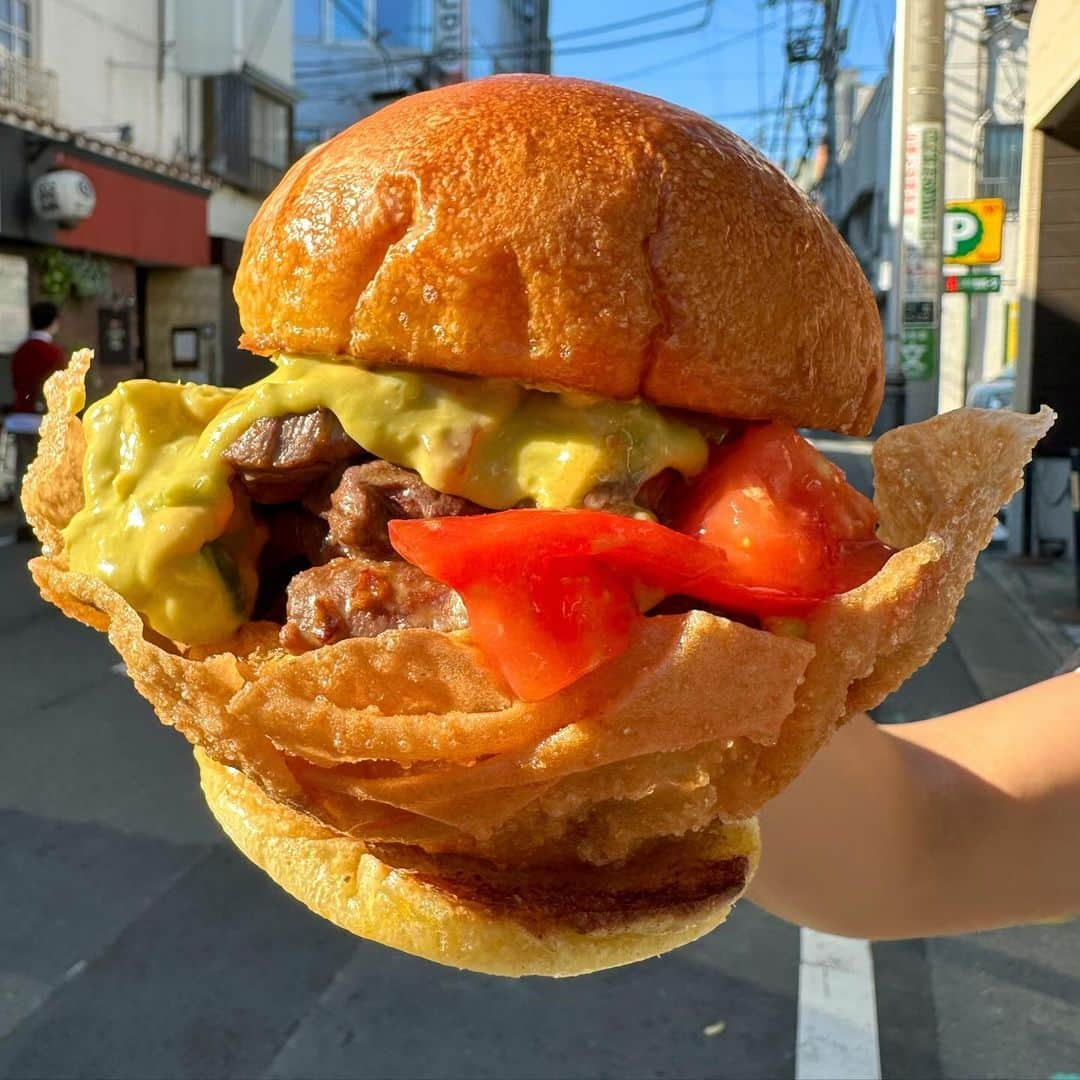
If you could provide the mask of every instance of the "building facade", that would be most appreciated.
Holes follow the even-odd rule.
[[[1030,64],[1025,108],[1018,269],[1020,312],[1015,408],[1030,411],[1048,403],[1058,414],[1057,422],[1039,447],[1029,481],[1017,503],[1019,527],[1009,541],[1017,552],[1039,554],[1075,543],[1075,515],[1080,512],[1076,472],[1070,485],[1070,451],[1080,450],[1080,5],[1073,0],[1038,0],[1032,19],[1029,43]]]
[[[254,211],[292,159],[292,8],[286,0],[275,9],[254,0],[229,4],[208,0],[11,0],[0,6],[0,355],[10,354],[26,334],[28,305],[36,299],[53,299],[61,308],[61,347],[94,347],[98,355],[89,390],[95,396],[132,375],[241,382],[252,373],[234,346],[238,333],[230,276]],[[9,365],[1,364],[0,402],[10,400]]]
[[[976,294],[947,290],[942,298],[940,364],[937,412],[963,405],[972,386],[1015,369],[1018,352],[1020,293],[1018,274],[1020,187],[1030,4],[982,4],[949,6],[946,17],[944,196],[947,202],[998,197],[1005,203],[1000,258],[971,269],[1000,278],[996,291]],[[891,167],[892,79],[888,74],[871,87],[859,84],[854,72],[841,72],[837,90],[838,156],[834,179],[826,208],[855,252],[873,288],[883,314],[896,277],[888,212]],[[919,420],[927,414],[925,395],[909,394],[906,420]],[[889,356],[893,375],[899,363],[895,343],[890,343]],[[947,277],[969,272],[965,268],[948,266]]]
[[[517,71],[550,72],[550,43],[548,37],[548,0],[418,0],[295,0],[294,48],[297,81],[304,95],[296,107],[295,140],[301,150],[314,146],[390,101],[414,92],[485,75]]]

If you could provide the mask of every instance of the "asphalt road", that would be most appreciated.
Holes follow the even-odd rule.
[[[443,969],[353,938],[307,913],[225,843],[201,802],[189,748],[181,737],[162,727],[119,672],[107,641],[42,605],[25,575],[26,546],[0,548],[0,1034],[0,1076],[10,1077],[770,1077],[794,1075],[799,932],[742,903],[724,928],[675,954],[633,967],[565,982],[499,980]],[[1080,923],[873,947],[884,1077],[1051,1077],[1080,1071]],[[955,632],[932,663],[880,711],[882,721],[907,720],[967,704],[1047,675],[1054,666],[988,574],[975,581]],[[843,461],[864,484],[866,459],[854,454]]]

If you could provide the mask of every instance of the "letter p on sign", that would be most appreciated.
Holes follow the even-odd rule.
[[[946,204],[943,225],[943,258],[946,263],[975,265],[996,263],[1001,260],[1002,235],[1005,206],[1001,198],[981,198],[961,201],[951,201]]]
[[[982,237],[983,230],[981,221],[976,214],[969,210],[948,210],[945,215],[943,245],[943,253],[946,258],[969,255],[977,246]]]

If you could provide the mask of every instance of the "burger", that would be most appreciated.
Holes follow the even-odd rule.
[[[128,381],[84,410],[88,351],[50,381],[40,452],[25,484],[25,507],[43,546],[30,568],[45,598],[111,638],[139,692],[194,745],[208,805],[234,843],[290,893],[346,930],[440,962],[497,974],[571,975],[655,955],[715,928],[745,888],[760,857],[755,813],[794,778],[848,715],[874,706],[930,657],[945,635],[976,558],[1051,416],[962,410],[884,435],[875,446],[876,504],[859,494],[797,428],[866,435],[883,398],[882,336],[875,300],[851,252],[815,205],[745,142],[707,119],[652,98],[585,81],[507,75],[404,98],[316,148],[293,166],[253,220],[234,284],[245,348],[271,361],[266,377],[240,390],[142,380]]]

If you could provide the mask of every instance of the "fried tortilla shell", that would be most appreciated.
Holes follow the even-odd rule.
[[[45,383],[44,392],[47,409],[41,423],[37,456],[29,467],[22,487],[21,496],[26,516],[42,546],[42,553],[47,558],[59,558],[64,547],[60,531],[82,507],[84,501],[82,481],[85,440],[79,415],[85,404],[85,381],[93,356],[92,350],[84,349],[74,352],[66,368],[53,374]],[[99,619],[95,625],[100,629],[103,622]]]
[[[677,839],[653,841],[628,862],[600,868],[568,862],[513,871],[473,856],[433,856],[412,845],[370,845],[341,835],[272,800],[251,780],[196,750],[203,790],[212,813],[239,849],[278,884],[318,914],[350,932],[437,962],[488,974],[570,976],[629,963],[668,951],[707,933],[724,920],[756,868],[760,848],[756,821],[712,826]]]
[[[240,769],[272,797],[357,841],[418,845],[430,852],[454,852],[538,862],[561,856],[600,864],[625,859],[652,839],[704,828],[711,820],[745,821],[798,774],[835,728],[855,710],[873,707],[930,657],[943,639],[999,508],[1016,492],[1032,448],[1054,419],[1049,409],[1034,416],[966,409],[881,436],[874,452],[882,536],[900,549],[868,583],[821,606],[807,619],[804,637],[784,637],[701,612],[644,619],[626,652],[544,702],[521,703],[485,665],[464,631],[448,634],[414,628],[331,645],[294,657],[279,648],[272,625],[253,623],[221,645],[188,650],[151,632],[125,601],[100,581],[67,570],[59,529],[82,502],[71,471],[80,467],[81,430],[76,415],[86,354],[49,383],[50,415],[24,497],[29,518],[47,545],[31,568],[44,596],[78,619],[107,630],[137,686],[161,717],[217,761]]]

